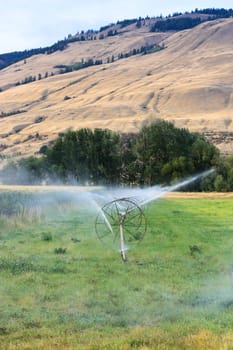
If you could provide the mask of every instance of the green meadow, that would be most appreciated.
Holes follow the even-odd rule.
[[[123,263],[118,251],[105,246],[99,241],[95,233],[95,221],[96,213],[91,204],[58,199],[51,200],[52,194],[35,202],[36,195],[0,192],[0,349],[7,350],[50,350],[54,349],[77,350],[178,349],[233,349],[233,198],[162,198],[150,204],[145,210],[147,221],[147,233],[138,246],[127,252],[128,261]]]

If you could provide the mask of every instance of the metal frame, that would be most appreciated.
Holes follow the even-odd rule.
[[[134,245],[138,243],[143,239],[146,232],[147,226],[145,215],[142,209],[136,202],[136,201],[130,198],[120,198],[112,201],[104,205],[100,210],[96,218],[95,225],[95,229],[97,236],[101,242],[105,244],[114,246],[119,249],[123,261],[127,260],[126,256],[126,252],[129,246]]]

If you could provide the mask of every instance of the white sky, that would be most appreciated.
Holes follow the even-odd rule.
[[[1,20],[0,41],[0,53],[14,51],[46,46],[64,38],[69,34],[74,34],[78,31],[90,29],[98,29],[102,26],[121,19],[151,16],[167,15],[178,11],[182,12],[212,7],[219,8],[223,7],[228,9],[233,7],[232,0],[217,0],[213,1],[207,0],[180,0],[178,1],[166,0],[98,0],[9,0],[0,0],[0,16]]]

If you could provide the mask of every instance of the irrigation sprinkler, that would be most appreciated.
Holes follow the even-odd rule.
[[[99,239],[105,244],[113,246],[119,250],[123,261],[127,261],[126,252],[131,246],[136,244],[143,239],[146,232],[147,225],[146,224],[146,219],[142,208],[151,202],[154,201],[168,193],[179,189],[193,182],[202,177],[206,177],[215,171],[214,169],[210,169],[199,174],[183,180],[180,182],[173,185],[164,187],[160,186],[155,186],[141,190],[137,189],[128,190],[125,192],[127,197],[113,200],[107,203],[101,209],[96,202],[96,205],[99,210],[95,224],[96,233]],[[116,195],[123,192],[118,190]],[[128,197],[131,193],[134,195],[130,198]]]
[[[95,227],[96,233],[101,242],[109,246],[109,245],[114,247],[120,252],[122,260],[125,262],[127,261],[126,253],[128,249],[140,242],[143,238],[146,232],[147,225],[145,216],[143,210],[133,199],[127,198],[120,198],[112,201],[106,204],[100,209],[98,214],[96,218]]]

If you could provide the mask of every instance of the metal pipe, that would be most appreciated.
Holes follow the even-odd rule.
[[[123,225],[124,220],[125,219],[121,218],[120,223],[120,250],[122,259],[124,262],[128,259],[126,259],[125,248],[124,240]]]

